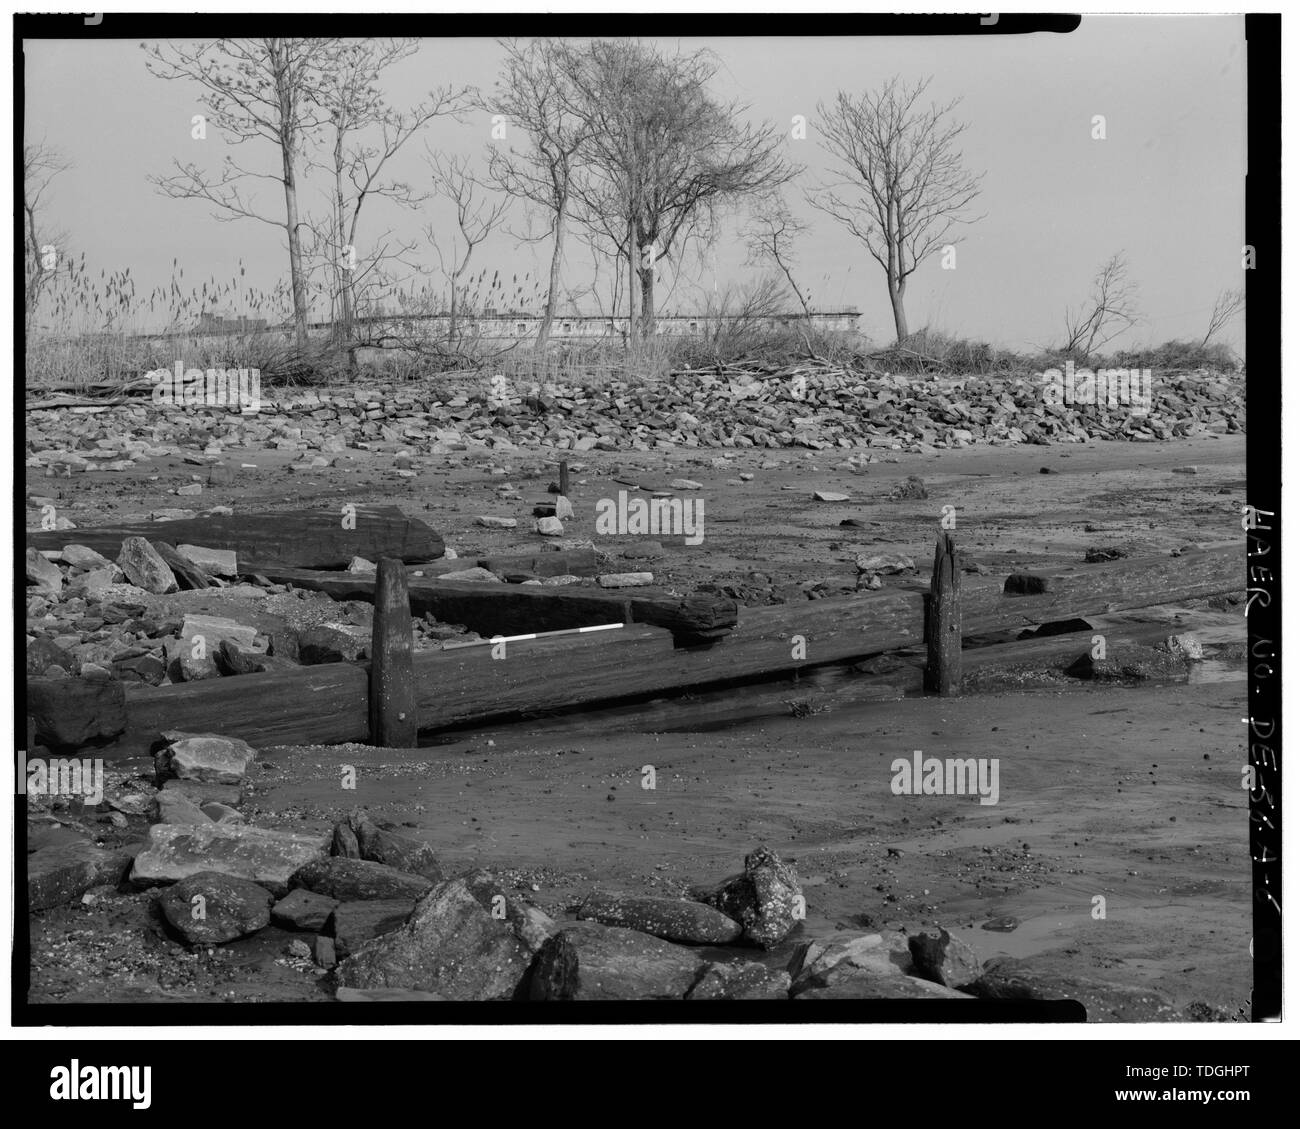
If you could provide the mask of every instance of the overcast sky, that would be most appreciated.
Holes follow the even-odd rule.
[[[929,94],[940,104],[960,96],[965,166],[986,178],[954,270],[941,270],[937,259],[923,265],[908,284],[908,322],[1011,348],[1058,342],[1065,307],[1082,299],[1101,262],[1115,251],[1127,253],[1145,320],[1117,346],[1201,336],[1217,293],[1242,284],[1246,47],[1241,16],[1087,16],[1074,34],[964,38],[800,38],[795,15],[787,38],[660,39],[663,48],[688,52],[707,47],[718,56],[717,96],[750,104],[749,116],[784,132],[789,157],[809,168],[789,195],[794,211],[812,227],[797,248],[796,277],[819,308],[857,307],[863,329],[883,344],[893,336],[883,273],[853,237],[804,202],[798,186],[814,182],[827,162],[818,146],[817,105],[843,90],[858,94],[897,74],[907,81],[933,76]],[[26,137],[61,149],[74,166],[49,189],[49,219],[95,272],[130,267],[140,294],[170,280],[173,258],[185,269],[184,284],[236,278],[241,259],[253,284],[268,289],[287,273],[282,233],[257,222],[215,223],[208,204],[164,199],[145,179],[179,159],[216,169],[227,149],[214,130],[204,142],[189,137],[198,89],[150,76],[137,40],[27,41],[26,45]],[[492,86],[503,52],[491,39],[422,40],[419,52],[387,73],[383,86],[393,106],[409,106],[435,84]],[[702,292],[753,279],[733,221],[725,226],[708,261],[687,260],[662,309],[688,311],[703,305]],[[393,163],[394,172],[418,187],[428,182],[423,148],[481,158],[491,133],[485,116],[438,120]],[[545,244],[518,245],[504,232],[478,248],[473,267],[544,278],[550,250]],[[451,216],[437,201],[411,212],[381,201],[363,221],[360,244],[390,229],[418,241],[426,224],[446,231]],[[566,261],[565,282],[576,288],[592,284],[590,257],[575,243]],[[265,212],[283,211],[282,189],[264,181],[256,197]],[[321,211],[324,182],[303,188],[302,208]],[[790,138],[790,121],[798,113],[809,119],[807,140]],[[274,169],[279,157],[264,145],[258,168]],[[1106,118],[1106,140],[1092,139],[1092,120]],[[1243,334],[1238,323],[1223,338],[1240,350]],[[436,257],[422,252],[421,264],[436,269]]]

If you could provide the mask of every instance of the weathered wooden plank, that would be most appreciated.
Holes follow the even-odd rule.
[[[612,622],[636,622],[667,628],[684,644],[724,635],[736,622],[739,613],[735,600],[699,594],[685,597],[628,595],[613,591],[485,583],[411,577],[408,582],[412,612],[416,615],[432,615],[441,622],[461,624],[485,636],[559,630]],[[375,580],[366,574],[334,573],[294,569],[276,569],[265,572],[270,580],[326,593],[336,600],[374,601]]]
[[[473,721],[483,717],[564,710],[590,702],[593,691],[601,697],[617,698],[644,693],[648,688],[640,672],[646,669],[674,670],[672,637],[662,628],[629,625],[620,629],[584,635],[470,647],[417,654],[414,661],[417,690],[417,705],[423,728],[433,729]]]
[[[156,687],[131,687],[126,697],[127,729],[122,736],[102,751],[105,757],[140,755],[147,752],[164,729],[214,733],[244,739],[255,747],[279,744],[326,744],[367,740],[369,731],[367,673],[363,666],[340,663],[300,668],[294,671],[243,675]]]
[[[497,555],[434,561],[411,567],[410,571],[419,571],[426,577],[435,577],[476,566],[507,575],[527,574],[539,578],[563,575],[572,575],[586,577],[595,576],[597,571],[597,558],[594,548],[576,550]]]
[[[394,555],[409,563],[440,558],[445,550],[441,536],[422,521],[406,517],[397,507],[357,507],[354,521],[339,508],[331,511],[291,511],[209,516],[163,522],[148,522],[26,533],[27,545],[38,549],[60,549],[73,542],[86,545],[113,559],[128,536],[165,540],[171,544],[187,543],[211,548],[236,550],[240,572],[263,571],[274,567],[343,568],[356,556],[372,560]]]
[[[374,612],[373,617],[369,693],[371,743],[379,747],[404,748],[415,746],[418,731],[415,682],[412,657],[413,643],[412,620],[404,567],[398,558],[385,558],[378,562]]]

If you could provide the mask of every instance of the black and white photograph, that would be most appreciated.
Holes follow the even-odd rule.
[[[12,1004],[14,1025],[440,1024],[1016,1022],[1220,1034],[1281,1017],[1280,17],[1239,13],[868,15],[483,12],[444,17],[382,12],[17,15],[14,22],[14,463],[25,497],[15,523],[16,832]],[[1192,1074],[1121,1082],[1248,1100],[1249,1078]]]

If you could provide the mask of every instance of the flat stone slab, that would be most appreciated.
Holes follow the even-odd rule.
[[[75,900],[92,887],[102,885],[117,885],[124,876],[131,861],[131,852],[101,848],[87,840],[47,846],[27,855],[28,910],[43,910]]]
[[[702,903],[685,900],[647,896],[629,896],[593,891],[579,908],[578,918],[637,930],[666,940],[691,944],[729,944],[740,937],[743,926],[723,913]]]
[[[312,860],[291,876],[291,886],[305,889],[342,901],[395,900],[403,899],[413,902],[427,892],[433,884],[429,879],[376,862],[337,856]]]
[[[141,886],[172,883],[205,871],[216,871],[256,882],[280,897],[288,892],[290,878],[303,866],[314,859],[323,857],[329,841],[327,836],[277,831],[243,825],[210,823],[204,826],[157,824],[151,827],[146,848],[136,856],[130,880]]]
[[[416,902],[408,899],[386,899],[380,900],[346,902],[336,905],[323,929],[335,940],[336,960],[342,960],[356,953],[365,943],[402,927],[411,916]]]
[[[244,741],[215,734],[191,734],[168,730],[162,735],[172,743],[155,756],[155,768],[159,778],[172,777],[211,784],[237,785],[242,782],[248,765],[256,755],[256,751]]]
[[[581,922],[562,929],[541,948],[534,963],[529,992],[532,1000],[627,1000],[684,998],[702,971],[703,963],[693,950],[626,928],[605,926],[592,922]]]

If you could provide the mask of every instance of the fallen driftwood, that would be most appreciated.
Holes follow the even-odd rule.
[[[508,644],[494,659],[491,643],[414,656],[418,714],[423,732],[508,715],[551,711],[765,677],[923,644],[923,595],[886,592],[764,608],[741,608],[735,628],[721,643],[674,649],[669,631],[649,626]],[[146,746],[163,729],[222,732],[257,745],[327,743],[367,739],[367,671],[360,665],[334,664],[293,672],[256,674],[132,692],[127,698],[128,727],[122,748]],[[1241,588],[1241,550],[1234,546],[1174,558],[1128,559],[1053,576],[1054,590],[1040,597],[1003,596],[1001,580],[970,584],[963,592],[965,634],[1010,630],[1033,623],[1189,600]],[[502,595],[534,590],[497,584],[486,589]]]
[[[260,571],[278,567],[322,569],[346,567],[355,556],[375,561],[384,556],[398,557],[409,563],[439,559],[444,553],[443,538],[423,521],[406,517],[397,507],[340,506],[337,510],[320,512],[289,511],[231,515],[215,515],[177,520],[26,533],[26,546],[40,550],[61,549],[68,544],[83,544],[115,559],[125,538],[165,539],[171,545],[186,543],[219,549],[234,549],[241,572]]]
[[[667,628],[682,645],[692,645],[724,637],[737,622],[738,610],[734,600],[704,594],[684,597],[629,595],[586,589],[551,588],[409,577],[408,584],[412,614],[431,615],[443,623],[461,624],[483,636],[510,635],[568,629],[614,622],[639,623]],[[296,569],[266,570],[268,580],[326,593],[336,600],[374,601],[375,579],[367,574],[334,573]]]

